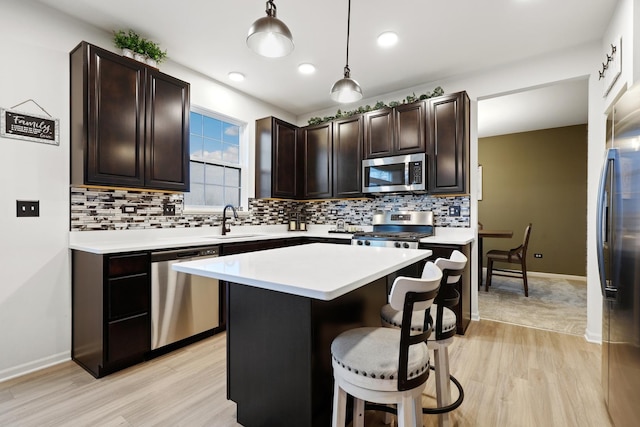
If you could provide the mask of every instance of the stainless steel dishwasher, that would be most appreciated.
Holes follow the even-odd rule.
[[[177,272],[172,269],[172,264],[198,259],[218,257],[219,253],[219,246],[209,246],[196,248],[160,251],[151,253],[151,283],[152,287],[151,298],[151,350],[156,349],[213,329],[220,325],[219,285],[218,280]]]

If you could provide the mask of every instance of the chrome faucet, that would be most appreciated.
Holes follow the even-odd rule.
[[[236,209],[230,204],[226,204],[223,209],[222,224],[222,230],[221,234],[225,236],[227,232],[230,231],[230,224],[229,226],[229,230],[227,230],[226,218],[227,220],[226,214],[227,208],[231,208],[233,212],[234,218],[237,219],[238,215]]]

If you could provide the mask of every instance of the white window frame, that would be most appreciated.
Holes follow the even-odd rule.
[[[239,164],[220,161],[209,163],[214,165],[226,166],[240,169],[240,187],[241,191],[240,198],[240,204],[238,214],[243,216],[248,214],[248,194],[249,190],[248,181],[248,151],[248,128],[247,123],[242,121],[211,110],[199,106],[191,105],[190,111],[229,123],[239,127],[240,132],[239,137]],[[188,214],[204,214],[221,213],[224,206],[213,206],[187,205],[185,200],[183,213]],[[191,157],[189,160],[191,167]]]

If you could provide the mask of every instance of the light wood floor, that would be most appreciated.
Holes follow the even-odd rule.
[[[235,404],[226,400],[225,379],[225,335],[221,334],[172,353],[118,373],[96,380],[73,362],[67,362],[38,372],[0,383],[0,426],[221,426],[240,426],[235,420]],[[588,343],[581,337],[488,321],[472,322],[465,336],[457,336],[449,350],[452,372],[464,386],[465,399],[461,407],[450,415],[454,426],[514,426],[611,427],[604,403],[600,383],[600,346]],[[367,427],[383,426],[378,413],[367,413]],[[425,426],[437,426],[436,417],[424,415]],[[429,386],[425,403],[432,399],[434,392]],[[281,426],[289,426],[284,419]]]

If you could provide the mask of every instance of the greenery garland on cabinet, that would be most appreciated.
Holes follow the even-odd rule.
[[[414,93],[401,101],[393,101],[387,104],[379,100],[372,108],[371,105],[361,106],[354,110],[344,112],[338,109],[335,116],[311,117],[308,121],[308,125],[316,125],[328,122],[337,119],[350,117],[357,114],[362,114],[371,111],[389,107],[395,107],[402,104],[408,104],[419,100],[423,100],[434,97],[443,95],[444,93],[443,89],[439,86],[434,89],[434,92],[427,92],[418,96]]]

